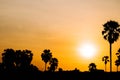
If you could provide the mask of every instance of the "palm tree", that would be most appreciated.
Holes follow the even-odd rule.
[[[92,72],[96,71],[96,64],[94,63],[90,63],[88,67],[90,72]]]
[[[116,41],[118,40],[120,33],[120,24],[119,26],[118,22],[110,20],[111,21],[109,21],[103,25],[104,29],[102,32],[102,34],[104,38],[104,39],[108,41],[110,45],[110,72],[112,72],[112,44]]]
[[[49,49],[45,49],[41,55],[42,60],[45,62],[45,72],[46,70],[46,66],[49,60],[50,61],[52,57],[52,54]]]
[[[55,71],[56,68],[57,70],[58,64],[58,59],[56,58],[52,58],[50,61],[50,65],[49,70],[53,72]]]
[[[105,67],[105,72],[106,70],[106,66],[107,62],[109,62],[108,58],[110,58],[108,56],[104,56],[102,59],[103,63],[104,61]]]
[[[119,58],[120,54],[120,48],[119,48],[117,53],[116,54],[117,58]]]
[[[118,59],[117,61],[116,59],[115,64],[117,68],[117,72],[118,72],[118,68],[120,64],[120,61]]]
[[[118,68],[120,65],[120,48],[119,48],[117,53],[116,54],[117,58],[119,58],[115,61],[115,65],[117,66],[117,71],[118,73]]]

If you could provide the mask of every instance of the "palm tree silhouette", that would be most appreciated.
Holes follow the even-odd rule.
[[[57,58],[53,58],[50,60],[50,64],[49,71],[54,72],[55,70],[56,68],[57,70],[58,63],[58,59]]]
[[[117,68],[117,72],[118,72],[118,68],[120,65],[120,61],[118,59],[117,61],[116,59],[115,64]]]
[[[119,26],[118,22],[110,20],[111,21],[109,21],[103,25],[104,29],[102,32],[102,34],[104,38],[104,39],[108,41],[110,45],[110,72],[112,72],[112,44],[116,41],[118,40],[120,33],[120,26],[119,28],[120,24]]]
[[[51,60],[52,56],[52,54],[49,49],[45,49],[41,55],[42,60],[45,62],[45,70],[46,72],[46,67],[47,63]]]
[[[96,64],[94,63],[90,63],[88,67],[90,72],[92,72],[96,71]]]
[[[108,56],[104,56],[102,59],[103,63],[104,61],[105,67],[105,72],[106,70],[106,66],[107,62],[109,62],[108,58],[110,58]]]
[[[120,53],[120,48],[119,48],[117,53],[116,54],[116,55],[119,59]]]
[[[120,65],[120,49],[119,47],[117,54],[116,52],[117,60],[116,59],[115,64],[117,67],[117,71],[118,73],[118,68]]]

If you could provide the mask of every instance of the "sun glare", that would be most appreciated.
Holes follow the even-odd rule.
[[[78,50],[80,55],[85,58],[93,58],[91,57],[95,56],[96,50],[97,50],[94,44],[89,43],[85,43],[81,45]]]

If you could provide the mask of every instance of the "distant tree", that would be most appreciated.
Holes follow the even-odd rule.
[[[88,67],[90,72],[95,72],[96,70],[96,64],[94,63],[90,63]]]
[[[109,62],[108,58],[109,60],[109,57],[108,56],[104,56],[102,59],[103,63],[104,61],[105,67],[105,72],[106,70],[106,66],[107,62]]]
[[[120,49],[119,47],[117,54],[116,52],[117,60],[116,59],[115,64],[117,67],[117,71],[118,73],[118,68],[120,65]]]
[[[61,68],[59,68],[58,71],[61,72],[64,70]]]
[[[117,72],[118,72],[118,68],[120,65],[120,61],[118,59],[117,61],[116,59],[115,64],[117,68]]]
[[[52,54],[49,49],[45,49],[41,55],[42,60],[45,62],[45,70],[46,72],[46,67],[47,63],[51,60],[52,56]]]
[[[72,71],[76,72],[80,72],[80,70],[76,68]]]
[[[30,71],[34,72],[32,71],[38,71],[38,68],[32,64],[31,63],[33,55],[33,53],[29,50],[17,50],[9,49],[5,49],[3,53],[2,54],[2,63],[0,63],[0,72],[9,72],[18,71],[23,72]]]
[[[104,39],[108,41],[110,45],[110,72],[112,72],[112,44],[116,41],[118,40],[120,33],[120,24],[119,26],[118,22],[110,20],[111,21],[109,21],[103,25],[104,29],[102,32],[102,34],[104,38]]]
[[[3,53],[2,54],[2,64],[4,69],[8,71],[14,71],[15,67],[15,51],[12,49],[5,49]]]
[[[16,50],[16,60],[15,60],[17,68],[24,70],[26,70],[30,67],[33,55],[33,54],[30,50],[26,50],[20,51],[22,50]]]
[[[53,72],[57,69],[58,65],[58,59],[57,58],[53,58],[50,60],[50,64],[49,71]]]

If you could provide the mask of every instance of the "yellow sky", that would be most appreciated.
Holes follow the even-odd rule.
[[[114,20],[120,23],[120,0],[67,0],[0,0],[0,52],[2,53],[3,49],[7,48],[20,49],[30,49],[34,53],[34,57],[32,63],[36,65],[41,70],[45,69],[44,68],[44,63],[41,59],[40,55],[44,49],[50,49],[52,52],[54,57],[58,58],[59,62],[59,67],[61,67],[65,70],[68,70],[76,68],[76,67],[82,71],[88,70],[88,64],[92,62],[96,63],[98,69],[104,69],[104,65],[101,59],[104,55],[109,55],[109,46],[108,42],[104,40],[101,34],[102,29],[103,31],[103,26],[101,26],[109,20]],[[78,54],[81,54],[77,52],[77,48],[83,43],[88,41],[96,46],[97,46],[98,51],[97,51],[95,56],[91,59],[85,59]],[[116,54],[115,53],[120,47],[120,38],[118,41],[113,44],[113,54]],[[113,63],[114,70],[116,70],[116,68]],[[114,57],[113,61],[114,62],[116,58],[115,58]],[[107,65],[108,67],[109,69],[109,65]],[[117,56],[112,55],[115,57]]]

